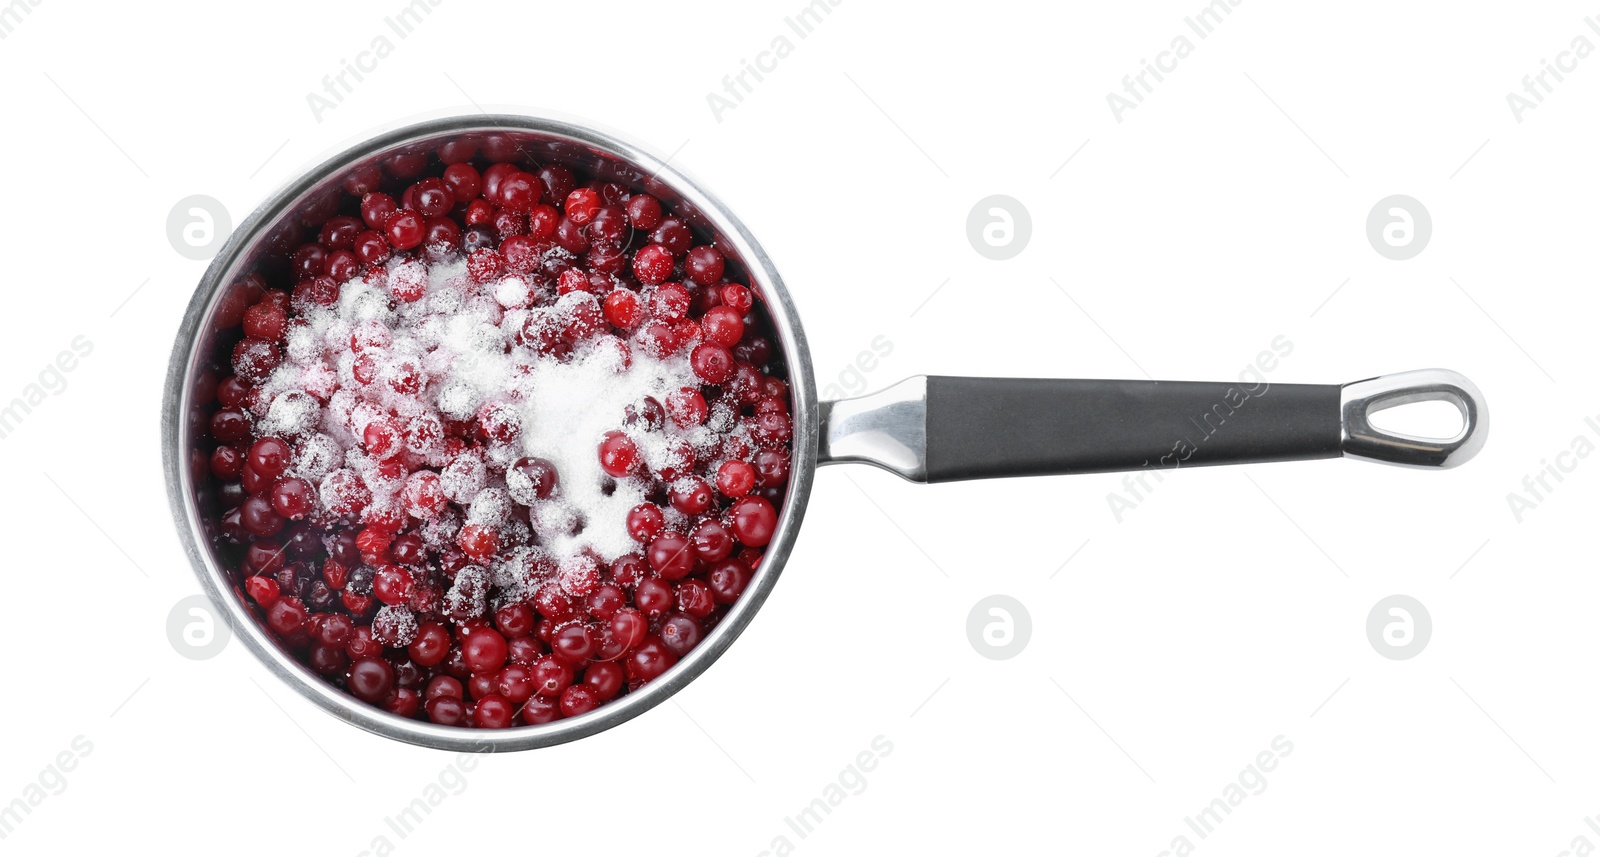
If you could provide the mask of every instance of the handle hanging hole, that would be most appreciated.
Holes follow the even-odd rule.
[[[1400,436],[1445,440],[1459,437],[1466,427],[1466,414],[1460,402],[1453,397],[1442,397],[1437,399],[1401,404],[1397,402],[1375,402],[1368,412],[1368,419],[1375,428],[1384,433]]]

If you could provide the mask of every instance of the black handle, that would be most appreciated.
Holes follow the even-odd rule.
[[[926,465],[928,482],[1030,475],[1044,475],[1329,458],[1341,455],[1341,387],[1337,385],[1101,380],[1014,379],[928,376],[926,391]]]

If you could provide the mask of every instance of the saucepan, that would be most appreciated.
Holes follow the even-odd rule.
[[[167,488],[178,533],[204,590],[254,656],[287,685],[325,710],[358,727],[398,740],[441,749],[480,751],[520,750],[566,742],[616,726],[652,708],[702,674],[741,634],[778,582],[798,536],[818,466],[858,462],[883,468],[915,482],[1126,471],[1344,457],[1423,469],[1450,469],[1482,449],[1489,424],[1484,398],[1467,378],[1446,369],[1425,369],[1329,385],[1273,383],[1247,378],[1218,381],[1081,380],[916,376],[864,397],[819,402],[801,316],[775,265],[736,215],[675,164],[618,135],[568,120],[508,113],[478,113],[429,119],[384,131],[298,176],[266,201],[231,235],[200,281],[176,337],[164,395],[163,444]],[[773,360],[787,378],[793,423],[791,467],[777,525],[748,587],[704,639],[663,675],[588,713],[542,725],[493,730],[463,729],[403,718],[362,702],[322,679],[281,648],[240,598],[219,540],[217,498],[209,484],[203,444],[208,384],[215,386],[218,355],[232,346],[225,329],[238,323],[240,280],[264,258],[291,251],[307,225],[327,218],[349,176],[401,154],[427,153],[458,141],[515,150],[521,156],[646,190],[683,215],[702,243],[714,242],[758,297],[773,336]],[[1378,429],[1370,419],[1376,411],[1419,401],[1445,401],[1459,409],[1462,426],[1451,438],[1416,437]]]

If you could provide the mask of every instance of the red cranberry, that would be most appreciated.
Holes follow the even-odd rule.
[[[753,299],[750,291],[742,285],[734,284],[728,284],[721,287],[720,295],[723,306],[741,315],[750,311],[753,305]],[[733,347],[731,342],[728,347]]]
[[[730,460],[722,464],[718,469],[716,476],[716,484],[719,491],[726,497],[737,498],[748,494],[755,485],[756,479],[756,469],[750,464],[741,460]]]
[[[690,616],[679,614],[669,616],[662,621],[660,632],[661,643],[667,650],[680,657],[686,654],[700,642],[702,634],[699,622]]]
[[[660,202],[655,197],[641,193],[633,196],[628,200],[625,209],[629,224],[636,229],[647,231],[655,229],[660,223],[662,216],[662,208]]]
[[[715,248],[708,245],[703,245],[689,250],[685,260],[685,272],[689,279],[702,286],[709,286],[721,279],[724,269],[724,257]]]
[[[573,671],[571,667],[558,661],[554,656],[547,655],[536,659],[531,668],[535,691],[538,695],[546,697],[556,697],[573,682]]]
[[[649,244],[637,251],[633,260],[633,272],[640,282],[650,285],[663,283],[671,276],[674,265],[672,254],[659,244]]]
[[[700,323],[703,334],[707,342],[726,349],[731,349],[739,343],[744,334],[744,325],[740,312],[729,306],[712,307],[702,317]]]
[[[274,512],[281,516],[290,520],[301,520],[315,508],[315,495],[309,483],[299,478],[288,478],[280,481],[272,488],[271,505]]]
[[[664,578],[674,580],[684,577],[693,572],[697,563],[697,558],[688,539],[678,533],[667,532],[655,538],[650,544],[646,556],[651,567]]]
[[[360,206],[362,218],[368,227],[375,230],[383,229],[389,217],[398,212],[398,206],[393,198],[386,193],[375,192],[364,195]]]
[[[471,671],[476,674],[483,674],[499,670],[505,664],[508,652],[505,638],[497,631],[487,628],[480,628],[467,635],[462,644],[462,655]]]
[[[607,474],[619,478],[625,476],[635,468],[638,462],[638,451],[632,439],[620,431],[612,431],[604,435],[598,451],[601,467]]]
[[[696,579],[687,579],[677,585],[677,605],[679,610],[697,619],[704,619],[710,615],[716,607],[712,591],[703,581]]]
[[[635,603],[640,611],[647,617],[656,618],[671,609],[675,595],[670,585],[660,578],[647,578],[640,581],[635,591]]]
[[[494,691],[516,705],[524,703],[534,695],[535,685],[532,670],[523,664],[511,663],[502,669],[494,678]]]
[[[732,355],[722,346],[708,342],[698,345],[691,353],[690,364],[694,374],[708,384],[721,384],[731,376],[734,366]]]
[[[583,683],[594,691],[600,701],[608,700],[616,696],[620,690],[625,679],[624,669],[616,663],[607,661],[591,664],[584,672]]]
[[[478,700],[473,712],[473,722],[477,727],[498,729],[511,727],[516,711],[510,700],[498,694],[490,694]]]
[[[562,716],[557,701],[543,697],[535,696],[522,707],[522,717],[524,722],[530,725],[539,725],[551,722],[558,719]]]
[[[366,702],[374,704],[382,701],[392,690],[394,683],[394,669],[387,661],[380,658],[359,658],[352,662],[346,677],[347,686],[352,695]]]
[[[478,171],[468,163],[462,162],[449,164],[443,172],[442,178],[445,185],[447,185],[457,201],[471,200],[477,197],[482,187],[482,180]]]
[[[425,699],[430,701],[436,698],[444,697],[463,698],[464,690],[460,681],[448,675],[438,675],[429,680],[424,693]]]
[[[245,499],[239,507],[240,515],[240,522],[245,529],[256,536],[267,537],[275,535],[284,528],[284,519],[274,511],[269,500],[260,496],[252,496]]]
[[[245,589],[250,598],[259,605],[265,607],[270,607],[279,597],[280,590],[276,581],[269,577],[257,576],[252,576],[245,579]]]
[[[615,613],[609,623],[610,630],[624,650],[631,649],[643,642],[648,630],[648,621],[644,614],[632,608],[624,608]],[[667,588],[667,598],[670,605],[670,588]]]
[[[243,328],[247,337],[262,340],[276,342],[282,340],[287,329],[287,314],[284,309],[273,304],[259,303],[246,310],[243,319]]]
[[[691,231],[682,221],[676,218],[669,217],[662,220],[650,235],[650,240],[660,245],[675,257],[686,253],[690,248],[693,238]]]
[[[579,624],[569,626],[560,630],[552,641],[552,655],[562,662],[571,665],[578,665],[592,657],[598,644],[595,633],[587,626]]]
[[[668,491],[672,507],[687,515],[694,516],[702,514],[709,509],[713,501],[712,489],[704,480],[697,477],[685,477],[673,483]]]
[[[592,710],[599,704],[600,700],[594,689],[584,685],[580,684],[568,687],[562,694],[560,700],[560,710],[563,715],[569,717],[577,716]]]
[[[664,646],[659,639],[651,638],[633,650],[626,660],[626,669],[631,680],[650,681],[658,677],[677,662],[677,656]]]
[[[494,618],[496,627],[506,638],[513,638],[525,636],[533,631],[535,623],[534,611],[526,604],[516,603],[503,606],[495,611]]]
[[[705,399],[699,391],[692,388],[685,387],[667,396],[665,406],[674,423],[679,427],[687,429],[704,423],[708,415],[709,409]]]
[[[422,244],[425,236],[423,220],[419,213],[408,209],[401,209],[390,216],[384,226],[384,235],[391,247],[401,250],[410,250]]]
[[[439,622],[426,622],[419,626],[416,636],[408,646],[407,651],[413,661],[423,667],[433,667],[443,661],[448,654],[451,643],[451,636],[447,627]]]
[[[707,563],[718,562],[731,555],[735,546],[732,534],[722,523],[714,519],[708,519],[697,525],[691,533],[691,540],[695,553],[700,560]]]
[[[725,605],[735,603],[748,584],[751,576],[749,570],[742,561],[736,558],[730,558],[711,567],[706,576],[707,584],[716,603]]]
[[[466,710],[465,705],[459,697],[441,696],[426,701],[424,708],[428,718],[431,722],[441,725],[452,726],[458,726],[466,721]]]
[[[777,525],[777,515],[773,506],[766,500],[759,497],[747,496],[735,502],[730,510],[731,526],[734,534],[742,544],[753,547],[765,546],[770,540]]]

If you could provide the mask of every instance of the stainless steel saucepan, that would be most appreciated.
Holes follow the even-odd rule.
[[[203,277],[182,320],[168,369],[163,406],[163,451],[168,492],[178,531],[200,583],[246,646],[280,679],[325,710],[361,728],[402,741],[449,750],[504,751],[546,746],[587,736],[629,720],[663,701],[699,675],[731,645],[769,595],[793,549],[818,465],[845,462],[873,464],[917,482],[1342,457],[1422,468],[1449,468],[1470,459],[1484,444],[1489,419],[1482,396],[1468,379],[1444,369],[1427,369],[1336,385],[1013,379],[917,376],[865,397],[819,403],[799,312],[773,263],[733,213],[682,171],[634,143],[572,122],[523,115],[477,113],[422,121],[379,134],[296,178],[266,201],[232,234]],[[333,687],[278,647],[235,594],[235,584],[219,559],[216,498],[212,496],[204,451],[205,385],[214,384],[242,299],[235,284],[264,258],[293,250],[306,226],[332,215],[347,177],[398,155],[432,153],[443,145],[469,138],[485,146],[513,147],[529,157],[648,191],[686,217],[701,241],[714,241],[762,299],[775,334],[774,360],[783,363],[791,389],[794,427],[791,474],[776,531],[746,591],[721,622],[665,675],[586,714],[540,726],[485,730],[441,726],[391,715]],[[1377,410],[1423,400],[1451,401],[1461,412],[1462,429],[1451,439],[1411,437],[1380,431],[1368,419]]]

